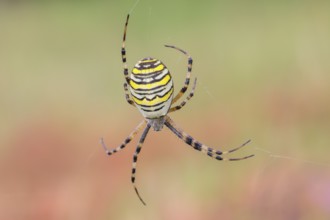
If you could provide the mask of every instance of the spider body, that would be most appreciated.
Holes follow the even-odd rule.
[[[167,114],[171,105],[174,90],[173,85],[173,81],[169,71],[166,67],[160,60],[151,58],[145,58],[145,59],[138,61],[134,67],[130,76],[129,87],[130,85],[130,93],[133,101],[145,119],[146,118],[150,120],[157,119]]]
[[[238,147],[225,151],[216,150],[201,143],[185,132],[176,125],[168,115],[168,113],[180,110],[193,97],[197,80],[195,77],[194,83],[190,92],[184,100],[179,105],[174,105],[185,93],[189,87],[193,61],[190,55],[185,51],[175,46],[165,45],[166,47],[175,49],[186,55],[188,61],[186,77],[184,84],[180,91],[174,97],[174,90],[172,77],[168,69],[160,60],[148,57],[137,62],[129,76],[128,71],[125,44],[129,15],[127,15],[124,31],[121,53],[123,65],[123,71],[125,79],[124,87],[125,95],[127,102],[138,109],[144,117],[142,121],[118,147],[109,150],[101,137],[101,143],[107,154],[111,155],[125,148],[144,126],[144,130],[134,153],[132,166],[131,181],[134,187],[136,193],[142,203],[145,204],[139,193],[135,184],[136,170],[138,155],[141,151],[145,139],[151,127],[156,131],[160,131],[164,125],[168,128],[179,138],[192,148],[203,153],[208,156],[217,160],[235,161],[249,158],[255,155],[250,155],[239,158],[228,158],[223,155],[234,152],[248,144],[250,139]]]

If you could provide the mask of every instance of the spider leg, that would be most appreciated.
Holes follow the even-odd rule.
[[[182,96],[186,91],[189,85],[190,81],[191,74],[192,68],[193,59],[191,57],[187,52],[175,46],[169,45],[165,45],[165,47],[167,47],[175,49],[185,54],[188,58],[188,68],[186,76],[186,79],[184,85],[181,89],[179,93],[173,98],[172,103],[174,103],[179,99],[182,97]],[[190,99],[192,96],[189,98]]]
[[[130,79],[128,72],[127,62],[126,55],[125,42],[126,44],[126,36],[127,28],[129,19],[129,15],[128,13],[125,25],[123,39],[121,51],[122,59],[124,70],[124,74],[126,82],[129,83]]]
[[[109,156],[125,148],[128,143],[130,143],[130,142],[141,129],[146,123],[146,120],[143,120],[131,133],[123,142],[123,143],[116,148],[112,149],[108,149],[105,143],[103,138],[100,139],[100,142],[103,147],[105,151]]]
[[[179,105],[172,107],[169,109],[169,112],[173,112],[178,110],[182,108],[194,95],[195,87],[196,89],[197,78],[195,78],[193,86],[190,93],[189,94]]]
[[[131,98],[128,90],[128,85],[125,81],[124,85],[125,97],[127,102],[131,105],[135,107],[135,103],[134,102]]]
[[[141,137],[134,154],[133,157],[132,172],[131,177],[131,181],[134,187],[135,191],[141,202],[145,205],[147,205],[146,204],[140,195],[138,190],[135,184],[135,178],[136,170],[138,155],[139,154],[141,150],[145,139],[148,133],[151,126],[151,124],[147,123],[147,125]]]
[[[235,151],[247,145],[250,141],[250,140],[247,141],[240,146],[236,148],[226,151],[224,151],[216,150],[203,144],[199,142],[179,128],[178,128],[170,118],[170,117],[166,116],[165,123],[166,126],[182,140],[196,150],[200,151],[213,158],[218,160],[233,161],[241,160],[249,158],[255,155],[252,155],[254,154],[239,158],[227,158],[220,155],[222,155],[230,153]]]

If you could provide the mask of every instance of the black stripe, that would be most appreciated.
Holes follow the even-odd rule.
[[[222,155],[224,153],[220,151],[218,149],[216,152],[217,155]]]
[[[168,94],[171,90],[173,91],[171,87],[166,93],[163,94],[165,95],[159,96],[161,95],[156,95],[154,98],[150,99],[145,96],[141,99],[138,98],[132,94],[131,95],[135,98],[141,101],[144,99],[145,99],[149,101],[151,101],[157,98],[157,97],[162,98]]]
[[[161,65],[163,65],[163,69],[159,70],[161,71],[166,70],[164,69],[168,69],[167,68],[164,64],[160,63],[158,65],[154,65],[146,63],[142,63],[144,64],[138,64],[141,66],[137,67],[139,66],[135,66],[133,67],[141,71],[144,70],[152,69],[156,68]],[[152,73],[154,73],[153,71]]]
[[[136,78],[143,79],[151,77],[151,78],[163,73],[163,71],[167,70],[169,69],[166,68],[162,69],[163,70],[147,73],[140,74],[142,73],[140,73],[136,74],[132,72],[132,73],[135,77]],[[170,73],[168,70],[168,73],[166,75]]]
[[[148,105],[142,105],[136,104],[138,105],[145,108],[153,108],[157,106],[163,105],[167,100],[164,101],[160,103],[154,104],[156,105],[150,105],[152,106]]]
[[[193,145],[194,148],[198,150],[201,150],[202,148],[202,144],[200,142],[196,141],[195,141]]]
[[[184,93],[187,89],[187,87],[184,87],[181,89],[181,93]]]
[[[133,157],[133,162],[136,163],[137,161],[137,154],[134,154]]]
[[[223,158],[219,156],[216,156],[215,159],[219,160],[223,160]]]
[[[132,89],[135,91],[151,91],[164,87],[168,85],[172,80],[170,80],[164,85],[157,86],[151,89],[144,89],[140,88],[136,89]]]
[[[166,89],[166,85],[164,86],[162,86],[164,87],[156,90],[153,89],[145,92],[143,92],[139,91],[138,93],[138,91],[134,90],[136,94],[137,93],[137,94],[142,96],[147,95],[153,95],[161,92]]]
[[[156,112],[160,110],[164,107],[164,105],[159,108],[155,109],[153,109],[153,110],[141,108],[143,111],[148,112]]]
[[[161,64],[163,64],[160,60],[152,58],[148,57],[150,58],[145,58],[138,62],[137,65],[144,66],[148,65],[153,66],[155,67],[155,63],[160,62],[157,66]],[[145,62],[148,61],[150,62]]]
[[[172,79],[170,74],[166,74],[162,77],[163,78],[157,79],[153,78],[153,80],[149,82],[145,82],[141,81],[142,82],[138,82],[133,79],[131,80],[135,83],[141,85],[151,84],[156,83],[162,80],[168,75],[169,75],[170,78],[169,79],[170,82],[171,80]]]
[[[148,112],[157,111],[161,109],[166,105],[163,104],[169,100],[170,99],[168,99],[164,101],[156,104],[154,105],[146,105],[136,104],[142,108],[140,109],[144,109],[143,110]],[[149,108],[153,108],[158,106],[162,106],[158,109],[156,109],[154,110]]]
[[[159,60],[152,61],[146,62],[145,61],[145,60],[141,60],[144,61],[139,63],[140,67],[150,68],[151,67],[155,67],[162,64],[162,62],[158,63],[160,64],[155,65]]]
[[[187,136],[185,140],[186,143],[190,145],[192,144],[193,138],[191,136]]]
[[[137,66],[133,67],[141,71],[144,70],[152,69],[156,68],[161,65],[163,65],[163,69],[159,70],[161,71],[167,68],[166,67],[164,64],[160,63],[158,65],[154,65],[146,63],[142,63],[144,64],[140,64],[140,67],[135,67]]]

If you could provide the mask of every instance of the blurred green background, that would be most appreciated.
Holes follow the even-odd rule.
[[[130,69],[139,59],[150,56],[163,60],[172,73],[177,91],[184,82],[187,62],[185,57],[176,51],[163,47],[164,44],[173,44],[186,50],[194,57],[193,76],[199,77],[195,96],[182,110],[170,115],[179,126],[205,144],[226,150],[236,146],[251,138],[253,143],[230,157],[237,157],[255,153],[255,158],[237,162],[219,162],[192,150],[167,129],[159,132],[150,131],[139,158],[136,183],[148,207],[140,203],[130,182],[132,156],[137,139],[117,155],[107,157],[98,141],[103,136],[109,146],[114,147],[120,144],[142,119],[138,111],[127,104],[124,97],[122,67],[120,50],[125,18],[136,2],[135,0],[111,1],[1,1],[0,6],[0,219],[101,219],[191,219],[330,219],[330,61],[330,1],[245,1],[241,0],[203,1],[162,1],[140,0],[132,12],[127,38],[127,56]]]

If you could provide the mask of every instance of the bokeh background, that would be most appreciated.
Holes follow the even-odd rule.
[[[12,220],[47,219],[124,219],[191,219],[330,219],[330,211],[330,1],[245,1],[241,0],[203,1],[153,1],[149,0],[101,1],[19,1],[0,1],[0,219]],[[219,162],[191,149],[166,129],[161,132],[150,132],[139,158],[137,174],[137,185],[148,206],[144,208],[136,196],[130,181],[132,156],[137,139],[120,153],[107,158],[98,139],[103,136],[110,147],[117,147],[142,119],[138,111],[126,103],[122,86],[124,82],[120,52],[125,16],[130,10],[132,14],[128,29],[127,48],[128,63],[131,68],[140,59],[151,56],[161,59],[171,70],[177,91],[184,82],[187,62],[185,57],[176,51],[163,47],[164,43],[176,45],[188,51],[194,59],[193,75],[198,77],[196,96],[181,110],[170,115],[178,125],[203,143],[225,150],[237,146],[251,138],[251,144],[230,157],[238,157],[254,153],[254,158],[237,162]]]

